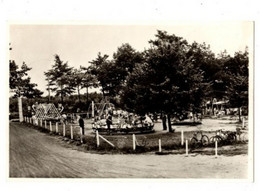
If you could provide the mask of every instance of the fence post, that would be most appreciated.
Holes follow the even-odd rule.
[[[185,143],[186,149],[186,156],[188,156],[188,140],[186,140],[186,145]]]
[[[52,125],[51,121],[49,122],[50,130],[52,133]]]
[[[135,152],[136,148],[136,141],[135,134],[132,135],[133,139],[133,149]]]
[[[159,152],[162,152],[161,145],[161,139],[159,139]]]
[[[71,132],[71,138],[73,141],[73,128],[71,124],[70,128]]]
[[[181,134],[181,144],[183,147],[184,143],[184,133],[182,129]]]
[[[58,133],[58,123],[56,121],[56,133]]]
[[[216,139],[215,144],[215,157],[219,156],[218,155],[218,143]]]
[[[65,124],[63,124],[63,136],[65,137],[66,134],[65,129]]]
[[[96,136],[97,146],[98,148],[100,144],[99,139],[99,134],[97,129],[96,131]]]
[[[80,128],[80,136],[81,134],[80,139],[81,143],[83,143],[83,132],[81,126]]]
[[[242,129],[246,128],[245,127],[245,120],[243,116],[242,121]]]

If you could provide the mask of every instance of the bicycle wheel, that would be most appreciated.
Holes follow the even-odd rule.
[[[198,141],[194,136],[190,141],[190,148],[193,149],[197,148],[198,146]]]
[[[210,143],[215,143],[217,140],[218,144],[222,143],[223,139],[219,136],[217,135],[210,138]]]
[[[233,143],[236,142],[236,135],[232,133],[228,135],[227,140],[229,143]]]
[[[209,139],[207,135],[203,135],[201,139],[201,142],[202,146],[207,146],[209,143]]]

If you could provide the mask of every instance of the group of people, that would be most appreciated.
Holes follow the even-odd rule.
[[[116,116],[113,118],[111,114],[108,114],[108,115],[100,117],[96,117],[94,120],[93,127],[95,129],[102,128],[107,129],[108,132],[110,132],[112,128],[120,129],[124,129],[136,127],[138,128],[145,127],[149,127],[153,126],[153,122],[150,116],[147,115],[143,116],[139,116],[132,114],[131,114],[124,116],[119,116],[121,115]]]

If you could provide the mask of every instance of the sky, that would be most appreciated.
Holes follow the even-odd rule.
[[[98,52],[102,54],[108,54],[112,58],[113,53],[124,43],[129,43],[135,50],[142,51],[149,46],[148,40],[155,39],[156,30],[163,30],[168,32],[168,34],[174,34],[184,38],[190,43],[195,41],[199,43],[205,43],[210,45],[211,49],[216,55],[225,49],[231,56],[238,51],[244,51],[246,46],[249,48],[249,52],[253,53],[253,22],[172,22],[162,25],[103,25],[71,24],[66,25],[54,24],[45,25],[28,24],[24,25],[13,24],[9,25],[9,41],[11,44],[10,59],[15,61],[19,66],[24,62],[33,69],[27,73],[31,78],[31,82],[36,83],[41,91],[44,91],[44,95],[47,95],[44,72],[50,69],[54,63],[54,55],[58,54],[63,61],[76,68],[83,66],[88,66],[90,61],[94,60],[97,56]],[[96,88],[91,91],[97,91]]]

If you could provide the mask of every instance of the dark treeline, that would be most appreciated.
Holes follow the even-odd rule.
[[[81,102],[77,101],[78,95],[70,95],[65,97],[63,101],[64,112],[67,113],[86,112],[88,111],[90,101],[87,102],[87,98],[85,94],[81,96]],[[30,107],[37,102],[40,103],[50,103],[49,101],[49,97],[47,96],[41,96],[43,97],[33,98],[23,98],[23,113],[24,115],[28,115],[28,106],[30,106]],[[15,114],[16,116],[18,111],[17,106],[18,102],[17,98],[13,97],[9,97],[9,105],[10,113],[17,113]],[[89,93],[89,100],[91,100],[95,102],[95,103],[99,103],[102,99],[102,95],[103,94],[94,92],[95,93]],[[51,97],[51,103],[55,104],[56,108],[61,102],[61,101],[59,97]]]
[[[168,34],[164,31],[157,31],[155,39],[149,41],[150,47],[142,52],[138,52],[129,44],[122,44],[116,51],[111,58],[105,54],[98,53],[97,57],[89,63],[77,69],[69,66],[68,62],[63,62],[57,54],[54,58],[54,63],[51,69],[45,72],[48,93],[55,92],[55,97],[47,96],[46,101],[51,102],[59,101],[68,108],[77,108],[77,102],[79,106],[83,103],[89,104],[92,99],[87,90],[92,87],[101,87],[103,97],[106,97],[119,108],[139,114],[152,113],[164,113],[169,119],[174,115],[179,115],[187,111],[200,112],[207,101],[213,102],[214,98],[218,100],[228,100],[229,107],[238,108],[243,106],[248,107],[248,68],[249,61],[247,47],[244,52],[238,51],[232,56],[225,51],[217,55],[212,52],[209,45],[194,42],[190,44],[184,39],[173,34]],[[24,87],[24,84],[16,84],[11,87],[11,78],[16,77],[13,73],[10,72],[10,87],[13,89],[19,89],[19,95],[29,98],[41,97],[41,92],[37,91],[34,85],[30,96],[26,95],[24,90],[17,87],[21,86]],[[80,89],[85,89],[86,93],[84,97],[80,94]],[[77,96],[70,99],[70,97],[75,92]],[[68,98],[73,102],[67,102]]]

